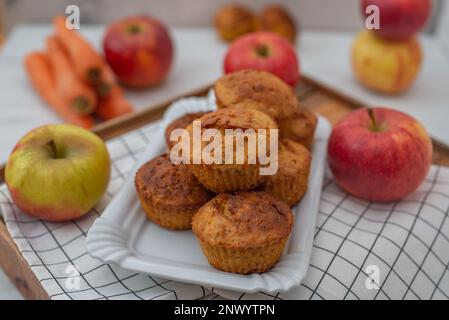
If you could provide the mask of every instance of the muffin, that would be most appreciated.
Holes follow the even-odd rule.
[[[192,229],[199,241],[203,252],[212,266],[223,271],[242,274],[261,273],[271,269],[281,256],[293,226],[293,216],[289,207],[284,203],[263,192],[242,192],[235,194],[220,194],[199,209],[192,221]]]
[[[214,86],[215,95],[218,108],[238,108],[253,109],[264,112],[277,121],[290,117],[294,113],[298,106],[298,100],[293,90],[278,77],[266,71],[252,70],[241,70],[226,75],[217,80]]]
[[[291,206],[293,206],[300,201],[307,189],[309,175],[311,163],[311,156],[309,150],[301,144],[291,140],[286,139],[280,141],[279,145],[278,162],[278,170],[276,174],[266,177],[265,183],[261,190],[284,202]]]
[[[178,142],[174,141],[170,141],[170,135],[173,130],[180,128],[184,129],[195,120],[207,113],[208,112],[198,112],[194,113],[189,113],[181,117],[176,119],[168,125],[165,131],[165,137],[166,143],[169,149]]]
[[[135,178],[135,185],[141,204],[149,219],[161,226],[170,229],[178,230],[191,228],[191,219],[198,209],[212,198],[213,194],[201,186],[184,164],[174,165],[170,160],[167,155],[161,155],[146,163],[137,171]]]
[[[217,31],[220,36],[224,41],[228,41],[230,42],[242,35],[250,32],[255,31],[257,23],[256,17],[246,8],[242,6],[236,5],[229,5],[220,9],[217,13],[214,20]]]
[[[284,37],[293,43],[296,39],[297,29],[294,21],[292,18],[284,8],[278,5],[273,5],[265,8],[260,15],[259,19],[260,21],[260,26],[262,30],[271,31],[276,33]]]
[[[200,154],[195,158],[193,148],[191,148],[189,163],[189,167],[194,175],[204,187],[216,193],[246,190],[250,190],[260,185],[264,177],[259,173],[260,165],[258,154],[257,142],[261,134],[265,135],[265,154],[270,157],[270,151],[275,145],[276,141],[270,138],[270,129],[277,129],[277,125],[273,119],[264,113],[259,111],[248,108],[237,109],[233,108],[227,108],[208,113],[199,119],[201,123],[200,129],[202,136],[207,129],[216,129],[220,136],[217,143],[222,147],[217,148],[222,154],[215,154],[215,150],[209,150],[212,152],[206,152],[206,149],[211,142],[206,142],[202,141],[201,147],[202,155],[210,155],[213,161],[204,161],[204,157]],[[237,139],[236,128],[245,134],[245,139],[241,139],[240,153],[237,149]],[[192,137],[193,125],[189,125],[187,129]],[[255,144],[253,149],[250,144],[251,139]],[[231,136],[227,129],[231,129],[234,134]],[[266,129],[265,132],[259,132],[258,129]]]
[[[281,137],[286,139],[290,139],[298,142],[302,144],[310,150],[312,146],[314,138],[314,133],[316,128],[317,122],[317,118],[315,113],[306,108],[297,106],[294,112],[289,118],[279,120],[278,123]]]

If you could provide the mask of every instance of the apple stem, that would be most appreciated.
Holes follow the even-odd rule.
[[[369,108],[367,109],[372,125],[372,129],[375,131],[379,131],[379,129],[376,118],[374,112],[375,111],[371,108]]]
[[[57,151],[55,141],[52,139],[47,142],[47,145],[50,147],[52,156],[53,158],[57,158]]]
[[[269,53],[269,49],[266,45],[262,44],[261,44],[257,46],[256,51],[259,56],[264,57],[268,57]]]
[[[128,33],[132,34],[136,34],[140,33],[141,29],[141,27],[137,24],[133,24],[129,25],[128,29]]]

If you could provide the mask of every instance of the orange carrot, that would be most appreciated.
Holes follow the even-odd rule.
[[[25,68],[32,85],[44,101],[62,118],[67,122],[86,128],[91,128],[94,124],[93,118],[89,116],[81,116],[77,114],[65,104],[61,97],[57,93],[55,89],[55,85],[52,71],[50,67],[49,57],[45,54],[41,52],[34,52],[27,55],[24,62]]]
[[[95,110],[97,103],[97,98],[94,90],[86,84],[77,78],[69,59],[63,49],[60,45],[56,37],[49,37],[47,40],[47,47],[49,54],[50,61],[54,75],[56,87],[57,91],[65,102],[67,104],[76,112],[80,114],[90,114]]]
[[[100,98],[106,98],[109,94],[114,86],[116,86],[117,81],[113,72],[109,65],[105,64],[102,69],[101,78],[98,83],[95,86],[96,91]]]
[[[53,22],[56,32],[57,37],[66,50],[73,64],[78,77],[87,83],[94,85],[100,83],[103,77],[102,73],[106,63],[104,60],[94,49],[77,31],[73,30],[67,29],[65,20],[67,19],[63,16],[58,16],[54,18]]]
[[[114,85],[106,98],[101,99],[96,110],[96,114],[103,120],[108,120],[122,115],[133,111],[133,108],[124,96],[122,89],[118,85]]]

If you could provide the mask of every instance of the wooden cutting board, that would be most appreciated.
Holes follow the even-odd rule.
[[[360,102],[321,85],[304,76],[296,89],[297,95],[302,105],[326,117],[333,125],[350,111],[362,106]],[[0,219],[0,265],[8,276],[25,298],[30,299],[48,299],[48,295],[43,288],[18,250],[14,242],[9,235],[3,222]],[[186,96],[201,96],[206,94],[210,88],[210,86],[189,93],[179,97],[175,97],[169,101],[135,113],[109,121],[97,126],[92,130],[106,140],[107,140],[143,126],[160,119],[166,109],[173,101]],[[449,148],[434,142],[434,150],[433,163],[441,165],[449,166]],[[4,178],[4,167],[0,166],[0,183],[2,183]]]

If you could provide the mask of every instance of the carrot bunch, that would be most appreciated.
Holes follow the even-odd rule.
[[[58,16],[54,20],[55,35],[47,38],[45,52],[32,52],[25,57],[25,69],[32,84],[38,93],[47,104],[67,122],[87,128],[94,126],[97,117],[103,120],[108,120],[132,111],[132,107],[125,98],[122,89],[118,84],[112,71],[105,61],[78,32],[66,28],[64,16]]]

